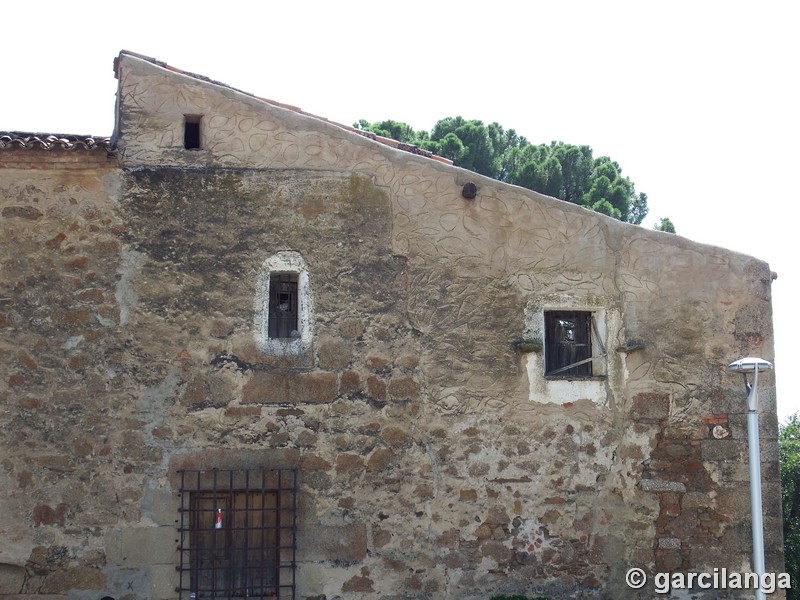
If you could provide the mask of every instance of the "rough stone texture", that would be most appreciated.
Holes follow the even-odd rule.
[[[683,483],[671,481],[665,481],[650,479],[643,479],[640,483],[641,489],[645,491],[660,492],[687,492],[686,487]]]
[[[769,267],[756,259],[625,224],[583,209],[373,142],[345,129],[125,54],[120,59],[119,153],[115,156],[34,150],[0,152],[0,515],[16,515],[0,528],[1,589],[12,597],[174,599],[179,469],[298,468],[298,598],[482,598],[505,592],[568,598],[629,598],[623,575],[630,564],[649,570],[740,569],[749,563],[749,506],[741,381],[724,371],[731,359],[772,352]],[[310,345],[296,352],[264,352],[257,342],[258,281],[267,260],[289,249],[304,258],[314,316]],[[542,313],[552,307],[592,310],[601,322],[609,355],[593,382],[547,380],[542,373]],[[774,515],[778,508],[773,374],[761,378],[765,507]],[[767,518],[768,570],[781,571],[780,521]],[[183,150],[183,117],[203,114],[201,150]],[[460,190],[467,181],[478,182],[478,197],[465,202]],[[615,350],[633,340],[639,350]]]
[[[11,594],[15,594],[22,591],[26,577],[26,569],[20,565],[0,564],[0,597]]]

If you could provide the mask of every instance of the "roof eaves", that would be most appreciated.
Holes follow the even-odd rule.
[[[0,132],[0,149],[52,150],[85,151],[104,150],[110,153],[115,152],[110,138],[86,135],[20,132]]]

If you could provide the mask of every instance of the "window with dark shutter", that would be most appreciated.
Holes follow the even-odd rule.
[[[200,149],[201,145],[200,129],[201,117],[196,115],[184,115],[184,148],[186,149],[193,150]]]
[[[578,377],[592,377],[592,313],[585,311],[546,311],[545,316],[545,359],[546,367],[545,374],[549,376]]]

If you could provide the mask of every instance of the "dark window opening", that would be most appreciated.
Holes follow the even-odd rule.
[[[296,496],[297,472],[293,469],[215,470],[181,471],[180,546],[180,583],[179,592],[181,600],[252,598],[295,599]]]
[[[185,115],[184,132],[184,145],[185,149],[200,149],[200,126],[201,116],[195,116]]]
[[[589,377],[593,376],[592,367],[592,313],[581,311],[553,311],[545,313],[545,374],[552,376],[577,377]]]
[[[298,283],[299,277],[297,273],[275,273],[270,275],[269,290],[268,338],[299,338],[299,318]]]

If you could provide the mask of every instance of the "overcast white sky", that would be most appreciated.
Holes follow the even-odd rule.
[[[424,1],[383,2],[327,1],[209,3],[141,0],[131,3],[41,1],[3,5],[3,49],[0,59],[0,130],[111,135],[116,88],[111,64],[121,48],[141,53],[255,94],[290,104],[341,123],[392,118],[428,131],[439,118],[458,115],[502,124],[536,143],[558,140],[592,146],[596,156],[610,155],[650,200],[649,228],[659,217],[670,216],[681,236],[750,254],[768,261],[780,277],[772,284],[777,355],[762,357],[776,362],[780,418],[800,410],[800,401],[791,375],[799,359],[800,324],[791,307],[800,290],[800,266],[793,241],[798,237],[798,190],[794,182],[800,161],[799,6],[795,2],[644,1]]]

